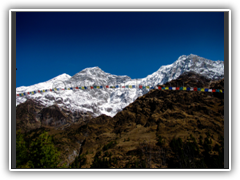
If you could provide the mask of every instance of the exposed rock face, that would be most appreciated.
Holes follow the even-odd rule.
[[[37,128],[44,127],[58,129],[63,129],[71,125],[72,124],[76,124],[90,120],[92,118],[92,114],[90,113],[76,111],[74,112],[61,108],[56,105],[45,107],[36,101],[30,99],[16,107],[16,116],[17,130],[20,129],[24,132],[28,132],[32,130],[39,129]]]

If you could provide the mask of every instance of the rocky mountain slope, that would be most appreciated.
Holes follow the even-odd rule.
[[[212,93],[205,92],[171,91],[155,89],[138,98],[113,117],[101,115],[88,121],[81,117],[73,124],[69,123],[70,119],[65,114],[58,105],[42,109],[38,106],[30,104],[37,102],[28,101],[17,106],[17,112],[24,112],[19,115],[18,128],[28,128],[25,138],[29,141],[36,137],[44,131],[48,131],[53,139],[55,145],[61,153],[61,164],[66,163],[68,167],[77,168],[223,168],[223,149],[224,117],[224,98],[223,94],[216,96]],[[186,73],[174,81],[168,82],[172,84],[181,82],[190,86],[195,86],[195,83],[200,82],[204,85],[218,87],[223,85],[224,81],[222,80],[211,83],[205,78],[199,75]],[[29,105],[29,110],[27,110],[27,102]],[[194,75],[195,79],[191,80]]]
[[[49,81],[26,87],[19,87],[16,89],[16,93],[29,92],[36,90],[43,90],[57,87],[58,88],[100,85],[107,85],[112,86],[117,85],[121,86],[132,85],[146,85],[155,86],[158,84],[164,84],[172,80],[176,79],[185,72],[194,72],[211,80],[216,80],[224,78],[224,61],[212,61],[192,54],[188,56],[184,55],[179,57],[177,61],[170,65],[160,67],[157,71],[143,79],[132,79],[127,76],[119,76],[110,74],[103,71],[98,67],[88,68],[83,70],[71,77],[67,74],[63,74],[54,78]],[[28,99],[32,99],[46,107],[56,104],[60,107],[67,109],[73,112],[79,111],[93,114],[96,117],[102,114],[104,114],[112,117],[139,97],[149,92],[149,89],[140,89],[136,88],[130,89],[123,88],[113,89],[108,89],[105,88],[99,89],[72,90],[40,93],[27,95],[22,97],[16,96],[16,106],[24,102]],[[198,83],[197,85],[202,85]]]

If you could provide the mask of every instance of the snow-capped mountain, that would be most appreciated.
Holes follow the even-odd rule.
[[[193,71],[214,80],[221,79],[224,77],[224,61],[213,61],[191,54],[187,56],[185,55],[179,57],[173,64],[160,67],[157,71],[143,79],[132,79],[127,76],[119,76],[110,74],[103,71],[98,67],[87,68],[72,76],[65,74],[56,77],[48,81],[26,87],[24,86],[16,88],[16,93],[19,93],[53,88],[76,87],[83,86],[118,85],[122,86],[127,85],[148,85],[155,86],[158,84],[163,84],[179,77],[183,73]],[[118,112],[138,98],[149,91],[148,89],[144,89],[132,88],[134,89],[118,88],[114,89],[108,88],[109,89],[104,88],[102,89],[93,89],[60,91],[39,93],[32,95],[27,95],[23,97],[16,97],[16,105],[24,102],[30,98],[34,99],[45,106],[50,106],[56,103],[60,107],[74,111],[80,111],[91,112],[96,116],[103,114],[113,116]]]

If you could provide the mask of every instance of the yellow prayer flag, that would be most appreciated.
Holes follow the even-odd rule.
[[[149,86],[146,86],[146,89],[149,89]]]
[[[169,87],[165,87],[165,90],[169,90]]]
[[[204,92],[204,88],[201,88],[201,91]]]
[[[183,90],[187,90],[187,87],[183,87]]]
[[[129,85],[129,88],[132,88],[132,85]]]

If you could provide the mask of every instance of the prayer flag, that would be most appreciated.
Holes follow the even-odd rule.
[[[205,88],[205,92],[208,92],[208,90],[209,89]]]
[[[185,87],[183,87],[183,90],[187,90],[187,88]]]
[[[187,87],[187,91],[190,91],[190,87]]]
[[[162,90],[161,89],[163,88],[159,86],[158,85],[158,89]]]
[[[181,88],[177,87],[176,86],[176,90],[179,90]]]

